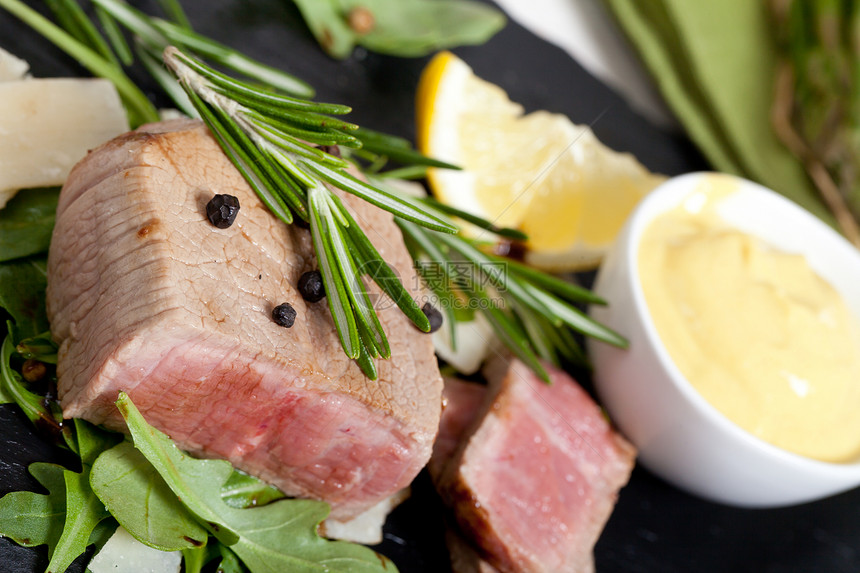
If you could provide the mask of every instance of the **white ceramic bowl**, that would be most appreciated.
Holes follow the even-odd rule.
[[[639,461],[652,472],[683,489],[714,501],[746,507],[772,507],[814,500],[860,485],[860,460],[850,463],[827,463],[794,454],[765,442],[737,426],[712,406],[688,383],[663,346],[650,316],[638,277],[637,250],[643,231],[657,215],[678,205],[706,177],[731,177],[726,175],[695,173],[671,179],[650,193],[634,211],[604,262],[596,280],[595,291],[609,302],[607,307],[591,307],[591,316],[628,337],[631,347],[624,351],[593,340],[588,344],[594,366],[596,390],[614,423],[639,449]],[[810,266],[842,295],[850,309],[860,318],[860,253],[824,223],[778,194],[743,179],[734,178],[739,184],[739,190],[721,201],[718,211],[728,223],[785,251],[805,254]]]

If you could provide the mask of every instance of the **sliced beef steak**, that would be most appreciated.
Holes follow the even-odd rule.
[[[453,508],[459,526],[488,563],[503,573],[581,573],[593,570],[592,549],[613,508],[620,488],[627,482],[634,463],[635,449],[611,428],[592,399],[565,373],[548,367],[553,384],[544,384],[522,363],[515,360],[508,366],[491,368],[489,388],[447,380],[445,392],[447,404],[442,417],[439,441],[430,468],[441,495]],[[450,442],[460,435],[460,443],[449,458]],[[470,424],[466,422],[470,408],[475,416]],[[487,394],[477,407],[479,391]]]
[[[428,466],[428,470],[433,481],[438,484],[441,475],[459,448],[462,442],[468,435],[469,430],[478,424],[478,415],[481,410],[487,395],[487,387],[480,384],[469,382],[454,378],[445,378],[443,393],[443,406],[438,435],[433,447],[433,452]]]
[[[391,305],[378,313],[391,345],[392,359],[379,361],[379,380],[371,381],[343,353],[325,301],[307,304],[295,288],[301,274],[316,267],[308,231],[280,223],[261,203],[200,122],[181,120],[147,126],[101,146],[74,168],[61,194],[49,260],[48,307],[54,335],[59,343],[59,391],[64,414],[120,429],[124,425],[113,403],[119,390],[126,390],[148,421],[195,455],[222,458],[296,496],[320,498],[332,503],[334,517],[348,518],[408,485],[429,458],[440,415],[442,386],[430,337],[420,333]],[[417,297],[412,263],[390,215],[349,195],[343,198],[384,258],[392,264]],[[216,229],[206,217],[206,204],[217,192],[236,196],[242,208],[233,226]],[[299,314],[292,329],[279,326],[271,318],[272,309],[289,301]]]

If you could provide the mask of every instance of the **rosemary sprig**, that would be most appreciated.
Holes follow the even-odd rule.
[[[167,47],[163,59],[186,92],[192,104],[216,136],[224,150],[264,202],[285,224],[297,217],[309,222],[315,251],[327,293],[327,300],[344,352],[357,361],[372,379],[377,374],[371,358],[390,358],[388,341],[362,281],[366,273],[391,297],[419,329],[429,331],[429,321],[399,279],[392,281],[385,271],[387,265],[332,188],[355,195],[418,227],[449,233],[457,232],[456,226],[413,203],[368,183],[348,173],[349,162],[310,145],[361,147],[361,142],[352,135],[357,126],[333,117],[350,111],[346,106],[323,103],[263,91],[248,83],[228,76],[173,47]]]
[[[389,160],[412,166],[433,167],[451,169],[460,169],[459,167],[449,163],[427,157],[414,149],[409,141],[403,138],[371,130],[360,126],[354,134],[362,141],[362,152],[372,154],[373,159],[387,162]]]
[[[583,350],[572,333],[577,332],[622,348],[627,346],[627,341],[617,333],[593,320],[578,308],[576,304],[605,304],[604,300],[588,290],[509,259],[483,252],[479,243],[460,234],[453,236],[435,234],[408,221],[397,220],[419,273],[430,290],[436,295],[438,305],[445,314],[452,346],[456,345],[454,331],[458,309],[469,309],[483,314],[501,341],[543,379],[549,383],[548,376],[540,361],[545,360],[555,364],[563,360],[583,364],[586,360]],[[411,198],[439,217],[453,223],[442,211],[450,209],[429,198]],[[514,237],[519,232],[509,229],[498,229],[478,217],[470,216],[470,222],[493,232],[501,237]]]
[[[140,51],[159,59],[166,46],[172,45],[199,57],[206,58],[224,67],[238,72],[251,79],[278,90],[301,97],[312,97],[315,93],[311,86],[297,77],[252,59],[240,52],[194,31],[177,0],[161,0],[161,4],[173,21],[152,17],[134,8],[123,0],[92,0],[94,6],[110,19],[124,27],[135,36]],[[167,93],[176,92],[176,86],[168,76],[152,74]],[[187,114],[194,115],[195,111],[184,97],[174,102]],[[77,0],[64,0],[75,4]]]
[[[298,205],[294,215],[304,218],[307,212],[333,319],[346,354],[357,360],[369,377],[375,374],[372,358],[390,356],[387,341],[361,282],[359,269],[364,269],[423,331],[429,330],[429,322],[397,278],[380,275],[389,269],[336,195],[321,183],[337,186],[395,214],[419,272],[439,299],[452,335],[458,304],[483,312],[501,340],[544,379],[549,379],[540,359],[556,363],[563,359],[582,363],[585,355],[571,332],[575,331],[623,347],[627,342],[616,333],[590,319],[574,303],[603,304],[602,300],[587,290],[509,260],[482,252],[476,242],[459,235],[441,234],[435,231],[455,232],[459,228],[450,217],[458,217],[507,239],[522,240],[520,231],[498,228],[486,221],[427,198],[417,199],[404,196],[372,180],[369,185],[345,172],[346,162],[303,144],[302,139],[324,145],[340,144],[361,150],[361,142],[355,136],[369,133],[322,114],[341,114],[348,111],[343,107],[305,102],[264,92],[220,73],[170,47],[164,58],[231,157],[245,157],[241,162],[262,197],[273,192],[292,205]],[[292,174],[294,181],[285,185],[274,176],[280,165],[285,182]],[[384,135],[371,133],[374,142],[386,140]],[[406,164],[418,154],[397,157]],[[457,273],[465,265],[470,273]],[[290,213],[281,218],[289,223]]]

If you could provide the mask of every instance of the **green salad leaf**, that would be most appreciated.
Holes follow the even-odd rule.
[[[111,516],[88,485],[90,468],[86,468],[81,473],[66,470],[62,471],[65,484],[65,513],[62,533],[55,545],[49,544],[50,561],[47,571],[52,572],[64,572],[76,558],[85,551],[96,528],[101,521]]]
[[[15,324],[15,344],[22,339],[39,335],[48,329],[48,322],[45,309],[45,297],[47,270],[47,260],[43,257],[31,257],[0,264],[0,307],[10,314]]]
[[[257,479],[235,471],[227,460],[197,460],[180,451],[166,435],[148,425],[128,397],[122,392],[117,403],[128,425],[132,441],[76,418],[66,443],[80,457],[81,471],[74,471],[55,464],[37,462],[30,465],[30,472],[49,492],[45,494],[26,491],[12,492],[0,499],[0,534],[26,546],[48,545],[50,560],[47,572],[62,572],[91,545],[102,546],[119,523],[144,544],[166,551],[182,550],[187,573],[200,572],[206,564],[216,561],[220,571],[260,573],[291,572],[369,573],[396,572],[394,564],[365,546],[345,542],[326,540],[318,535],[318,525],[328,514],[328,504],[310,500],[280,499],[284,494]],[[11,349],[8,336],[4,348],[4,361]]]
[[[342,58],[349,56],[356,44],[373,51],[396,56],[415,57],[426,55],[437,50],[463,45],[475,45],[484,43],[505,25],[506,19],[502,12],[486,4],[464,0],[295,0],[306,22],[322,47],[331,57]]]
[[[0,499],[0,534],[11,539],[20,545],[31,547],[47,544],[51,546],[56,545],[63,531],[66,510],[64,468],[56,464],[37,462],[30,465],[28,469],[31,475],[48,490],[48,494],[41,494],[28,491],[10,492]]]
[[[183,569],[184,573],[200,573],[209,562],[220,558],[222,545],[218,543],[212,543],[197,547],[185,548],[181,550],[183,562]],[[217,571],[222,571],[220,566]]]
[[[54,224],[59,192],[58,188],[25,189],[17,193],[0,212],[0,262],[7,261],[47,251],[49,245]]]
[[[65,510],[62,533],[54,545],[49,543],[50,562],[47,570],[51,572],[61,572],[66,570],[76,558],[84,552],[95,536],[103,537],[103,532],[97,528],[101,522],[109,518],[110,514],[89,486],[89,482],[93,462],[102,451],[121,439],[120,435],[102,430],[82,420],[74,420],[75,431],[73,445],[81,459],[82,472],[75,472],[67,469],[63,470],[65,501],[64,506]]]
[[[60,426],[61,414],[55,403],[31,391],[26,387],[21,375],[12,365],[12,358],[15,352],[11,334],[7,334],[0,349],[0,400],[15,403],[37,428],[50,431],[80,458],[81,471],[77,472],[57,465],[37,462],[29,466],[30,473],[48,490],[48,495],[26,491],[12,492],[0,499],[0,533],[25,546],[47,545],[50,559],[47,571],[62,572],[93,543],[103,544],[115,528],[115,522],[89,485],[92,464],[100,453],[122,440],[121,435],[101,430],[82,420],[74,420],[72,432],[70,424]]]
[[[242,564],[236,554],[227,547],[223,545],[219,545],[221,561],[219,562],[218,573],[247,573],[247,569]]]
[[[328,515],[328,504],[310,500],[284,499],[259,507],[240,509],[229,506],[222,498],[222,487],[230,478],[234,470],[228,461],[195,459],[181,452],[167,435],[148,425],[126,393],[120,393],[117,404],[127,424],[135,446],[152,465],[187,509],[209,533],[233,552],[252,573],[302,572],[364,573],[397,571],[392,563],[368,548],[350,543],[326,540],[318,535],[317,526]]]
[[[205,546],[208,536],[207,532],[178,500],[157,471],[139,451],[127,440],[100,454],[94,465],[90,483],[94,491],[121,525],[135,538],[152,547],[165,551],[172,551]]]
[[[102,544],[113,530],[113,523],[101,524],[110,516],[86,484],[87,470],[80,473],[74,472],[55,464],[38,462],[30,465],[29,470],[33,477],[49,491],[48,495],[26,491],[11,492],[0,499],[0,535],[8,537],[20,545],[30,547],[48,545],[50,560],[46,572],[64,572],[91,543]],[[74,518],[67,519],[68,514]]]
[[[240,509],[260,506],[285,497],[280,490],[250,475],[235,470],[221,488],[221,498],[229,506]]]

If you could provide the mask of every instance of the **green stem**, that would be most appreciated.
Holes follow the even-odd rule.
[[[175,23],[183,28],[190,30],[192,29],[191,24],[180,3],[178,0],[160,0],[159,3],[167,16]]]
[[[47,0],[46,2],[60,25],[71,35],[80,42],[90,47],[105,59],[118,66],[116,57],[102,36],[76,0]]]
[[[131,50],[117,22],[109,13],[99,6],[95,6],[94,10],[106,37],[120,61],[127,66],[131,66],[134,60]]]

